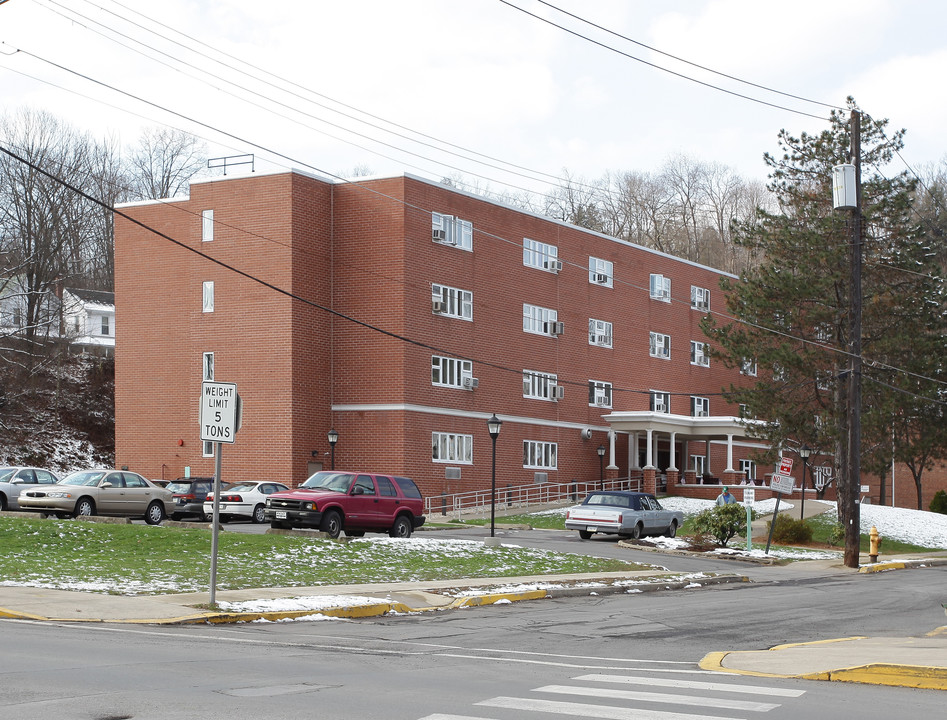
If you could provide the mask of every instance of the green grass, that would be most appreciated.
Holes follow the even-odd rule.
[[[504,524],[527,525],[536,529],[565,529],[564,523],[565,519],[564,514],[536,514],[524,513],[512,515],[496,516],[495,524]],[[489,518],[479,518],[467,519],[462,523],[465,525],[488,526],[491,522]]]
[[[813,542],[831,544],[836,523],[834,518],[826,515],[820,515],[806,520],[813,530]],[[880,554],[915,553],[931,552],[931,548],[920,546],[890,538],[883,537],[880,548]],[[870,535],[862,533],[860,537],[859,550],[863,553],[868,553],[870,549]],[[843,543],[838,545],[839,549],[843,549]]]
[[[222,590],[264,587],[289,587],[388,582],[398,582],[634,570],[644,567],[629,562],[515,547],[488,547],[477,541],[436,541],[436,534],[419,534],[407,542],[380,536],[344,541],[277,535],[260,535],[220,532],[218,547],[217,588]],[[94,523],[70,520],[0,518],[0,579],[63,588],[75,588],[122,594],[151,594],[207,591],[209,583],[211,534],[209,530]]]

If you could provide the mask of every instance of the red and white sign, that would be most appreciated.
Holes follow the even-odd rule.
[[[783,475],[791,475],[792,473],[793,459],[786,457],[781,457],[780,460],[778,474]]]

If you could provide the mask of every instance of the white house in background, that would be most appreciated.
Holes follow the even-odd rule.
[[[64,288],[62,296],[62,334],[69,339],[70,345],[74,348],[98,354],[113,354],[115,346],[115,313],[114,292]]]

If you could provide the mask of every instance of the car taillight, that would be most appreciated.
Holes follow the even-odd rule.
[[[183,498],[187,500],[194,500],[196,499],[196,495],[192,494],[175,494],[174,493],[173,498]]]
[[[239,503],[243,502],[241,495],[226,495],[221,497],[221,502]],[[209,496],[211,500],[213,496]]]

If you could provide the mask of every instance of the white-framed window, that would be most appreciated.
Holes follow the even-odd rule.
[[[756,464],[753,460],[747,459],[740,459],[739,464],[740,472],[745,473],[746,479],[756,479]]]
[[[589,319],[589,344],[612,348],[612,334],[613,326],[611,322],[601,320]]]
[[[600,407],[612,407],[612,384],[607,382],[589,380],[589,405]]]
[[[209,242],[214,240],[214,210],[203,210],[201,214],[202,224],[202,242]]]
[[[742,419],[750,418],[750,413],[748,405],[744,403],[740,403],[738,406],[738,417]]]
[[[107,315],[103,315],[101,318],[101,323],[100,328],[102,336],[106,336],[110,335],[110,317]]]
[[[214,380],[214,352],[204,352],[202,359],[202,375],[203,381],[206,381],[210,382]]]
[[[523,303],[523,328],[524,332],[543,335],[559,335],[562,331],[562,324],[557,321],[558,314],[556,310]]]
[[[707,347],[706,343],[699,341],[691,341],[691,364],[703,367],[709,367],[710,363],[710,359],[707,353]]]
[[[654,332],[650,332],[649,347],[650,356],[665,359],[670,359],[670,347],[671,339],[670,335]]]
[[[558,255],[558,250],[557,246],[526,238],[523,239],[523,266],[535,268],[555,273],[559,272],[562,268],[562,263],[557,259]]]
[[[557,469],[557,443],[553,442],[548,442],[524,440],[523,449],[523,468],[540,469]]]
[[[650,298],[666,302],[670,302],[670,278],[659,274],[650,274]]]
[[[613,287],[613,262],[590,256],[589,261],[589,282],[595,284],[607,287]]]
[[[432,357],[432,385],[447,387],[472,389],[472,361],[436,355]]]
[[[709,397],[691,396],[690,400],[691,406],[691,417],[709,417]]]
[[[214,281],[204,281],[202,285],[202,312],[207,313],[214,312]]]
[[[438,432],[432,432],[432,462],[445,462],[467,464],[473,464],[473,435]]]
[[[670,413],[670,392],[651,390],[650,393],[650,409],[652,412],[663,413]]]
[[[432,283],[432,312],[454,318],[472,321],[472,314],[473,304],[471,291],[461,289],[434,283]]]
[[[690,465],[697,475],[699,477],[705,474],[706,463],[706,457],[703,455],[690,455],[691,461]]]
[[[547,400],[554,401],[562,398],[564,389],[558,385],[557,374],[545,373],[524,369],[523,374],[523,398]]]
[[[460,248],[472,252],[472,223],[449,215],[432,212],[432,238],[435,242]]]
[[[710,310],[710,289],[691,285],[691,308],[705,312]]]
[[[754,377],[757,376],[757,365],[756,361],[744,357],[741,363],[740,374]]]

